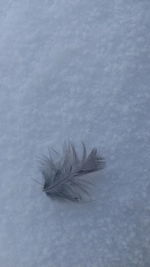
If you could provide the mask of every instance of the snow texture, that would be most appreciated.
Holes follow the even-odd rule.
[[[0,215],[0,267],[150,267],[150,130],[150,0],[144,0],[44,0],[0,0],[0,166],[1,174]],[[80,151],[80,142],[84,141],[89,150],[95,146],[99,148],[107,163],[106,167],[101,173],[90,174],[95,182],[95,186],[91,193],[91,198],[95,200],[85,204],[65,203],[50,200],[42,191],[40,185],[35,183],[32,178],[41,181],[38,165],[38,157],[49,152],[47,148],[51,147],[60,151],[65,140],[73,141]]]

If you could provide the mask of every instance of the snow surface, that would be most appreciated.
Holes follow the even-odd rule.
[[[144,0],[91,0],[0,0],[0,159],[1,181],[0,208],[0,267],[133,267],[150,267],[150,118],[150,0]],[[41,186],[35,183],[32,178],[40,180],[40,174],[38,168],[38,157],[48,152],[48,147],[52,147],[60,151],[65,140],[71,140],[80,148],[80,142],[84,141],[89,148],[96,146],[100,148],[107,161],[107,169],[90,176],[95,179],[96,187],[91,191],[92,198],[96,200],[85,204],[63,203],[52,201],[41,191]]]

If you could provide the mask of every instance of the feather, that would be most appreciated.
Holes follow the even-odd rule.
[[[83,200],[83,195],[88,195],[88,191],[89,187],[92,183],[86,178],[86,180],[84,176],[89,173],[98,171],[104,168],[105,164],[104,158],[99,155],[96,148],[93,148],[89,154],[87,154],[86,145],[82,143],[83,148],[83,152],[81,157],[79,157],[73,144],[69,143],[70,144],[64,146],[63,153],[62,157],[55,161],[52,157],[50,152],[48,156],[44,157],[40,168],[44,181],[43,190],[48,197],[62,199],[73,201],[78,201]],[[53,150],[58,156],[59,154]]]

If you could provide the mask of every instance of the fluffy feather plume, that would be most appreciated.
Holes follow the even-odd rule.
[[[105,164],[104,158],[99,155],[96,148],[93,148],[88,155],[84,143],[82,144],[83,148],[83,152],[81,157],[78,156],[74,145],[70,143],[64,147],[62,157],[58,160],[54,162],[54,161],[51,155],[44,157],[41,167],[41,172],[44,179],[43,191],[50,197],[53,198],[64,199],[72,201],[79,201],[83,199],[83,195],[88,194],[88,188],[91,183],[83,176],[89,173],[97,171],[104,168]]]

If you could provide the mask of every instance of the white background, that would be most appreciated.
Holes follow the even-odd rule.
[[[38,0],[0,0],[0,175],[0,267],[138,267],[150,267],[150,261],[150,118],[150,0],[144,0]],[[60,151],[65,140],[73,141],[80,151],[80,142],[84,141],[89,149],[94,146],[98,147],[106,159],[107,167],[101,172],[91,175],[91,179],[95,179],[95,187],[91,192],[91,197],[96,200],[86,204],[63,203],[51,200],[41,191],[41,186],[35,183],[32,178],[41,181],[38,165],[38,157],[48,153],[48,147],[52,147]]]

